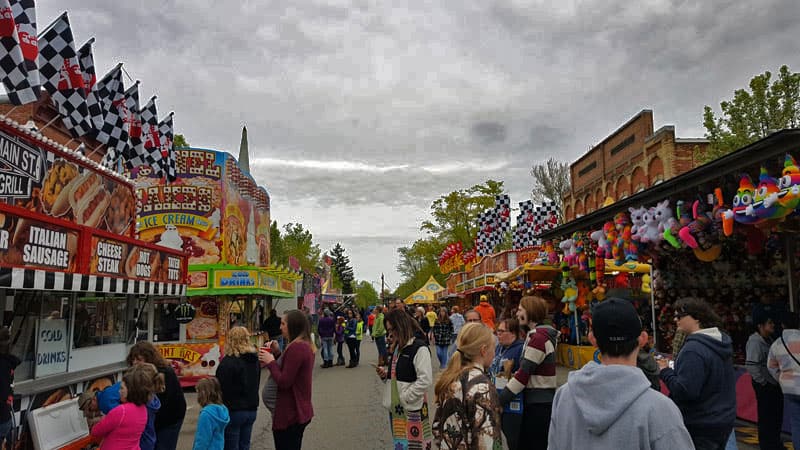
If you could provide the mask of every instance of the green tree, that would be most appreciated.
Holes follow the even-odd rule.
[[[446,243],[458,241],[470,245],[478,230],[476,221],[477,215],[487,209],[494,207],[495,196],[503,193],[503,181],[487,180],[485,184],[475,185],[470,188],[454,191],[435,200],[430,207],[432,220],[425,220],[420,227],[422,231],[436,238],[439,242]]]
[[[570,173],[569,164],[555,159],[551,157],[544,163],[533,165],[530,173],[534,180],[534,184],[531,193],[531,197],[533,201],[540,204],[548,200],[556,202],[560,211],[563,210],[563,197],[570,189]]]
[[[345,256],[345,249],[338,242],[331,251],[331,258],[333,262],[332,268],[341,284],[342,294],[353,294],[353,284],[354,280],[353,269],[350,265],[349,257]]]
[[[288,223],[283,226],[282,241],[286,256],[286,263],[283,265],[288,265],[288,257],[291,256],[297,258],[301,268],[310,272],[320,264],[321,251],[319,245],[314,244],[312,235],[309,230],[305,230],[302,224]]]
[[[179,147],[190,147],[190,145],[182,134],[175,134],[173,139],[173,143],[174,147],[178,148]]]
[[[273,220],[270,226],[270,262],[276,264],[288,266],[288,258],[286,251],[277,221]]]
[[[749,144],[783,128],[796,128],[800,123],[800,74],[791,72],[785,64],[780,69],[776,80],[772,81],[772,74],[768,71],[755,76],[750,80],[749,89],[738,89],[731,100],[720,102],[721,116],[716,117],[711,107],[704,106],[703,124],[706,129],[706,137],[711,142],[707,150],[696,154],[701,162],[708,162]]]
[[[357,282],[355,290],[356,298],[356,302],[359,307],[364,308],[368,306],[378,304],[380,300],[379,295],[377,291],[370,282],[362,280]]]

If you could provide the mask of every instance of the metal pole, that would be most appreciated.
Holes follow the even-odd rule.
[[[55,117],[48,122],[42,127],[37,130],[40,132],[51,125],[52,124],[58,119],[60,118],[60,115],[57,114]]]
[[[790,238],[788,234],[784,234],[786,256],[787,260],[787,276],[789,300],[789,307],[791,312],[796,312],[798,309],[796,294],[797,287],[793,275],[796,269],[795,252],[794,239]]]
[[[653,274],[654,270],[653,268],[653,264],[650,264],[650,289],[651,311],[651,323],[653,336],[654,348],[657,349],[657,338],[656,325],[655,302],[653,284]]]

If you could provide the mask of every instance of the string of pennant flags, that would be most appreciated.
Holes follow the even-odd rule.
[[[174,134],[173,113],[171,112],[159,121],[154,95],[143,108],[139,107],[139,80],[126,89],[124,85],[122,63],[117,65],[97,81],[92,49],[94,37],[76,50],[67,12],[66,11],[37,35],[35,0],[0,0],[0,78],[11,104],[18,106],[38,101],[43,90],[47,92],[57,108],[61,121],[74,138],[88,136],[105,145],[106,149],[101,164],[114,171],[121,161],[129,169],[143,165],[150,165],[158,176],[165,176],[171,181],[175,180]]]

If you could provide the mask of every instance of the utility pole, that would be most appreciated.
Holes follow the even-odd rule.
[[[385,305],[384,298],[384,275],[382,272],[381,277],[381,289],[380,294],[381,304],[384,305]]]

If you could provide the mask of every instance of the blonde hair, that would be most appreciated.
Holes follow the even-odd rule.
[[[459,378],[465,370],[469,370],[480,355],[482,346],[486,346],[491,349],[494,344],[494,340],[492,331],[481,323],[468,323],[463,326],[458,335],[456,344],[457,351],[453,355],[449,361],[447,367],[441,374],[435,385],[436,402],[441,405],[448,398],[453,394],[453,390],[452,386]]]
[[[165,383],[165,378],[164,374],[160,373],[155,365],[150,363],[140,363],[135,365],[137,366],[146,373],[152,378],[153,388],[155,393],[161,393],[165,392],[166,388]]]
[[[228,331],[225,346],[225,356],[231,356],[238,357],[246,353],[255,353],[256,351],[254,346],[250,341],[250,334],[246,327],[238,326],[232,328]]]

